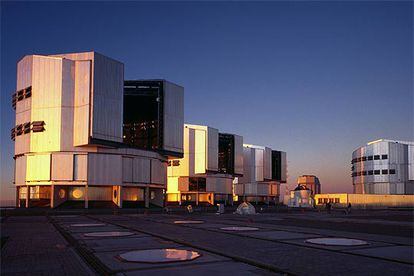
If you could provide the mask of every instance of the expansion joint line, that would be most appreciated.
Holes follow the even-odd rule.
[[[52,224],[65,239],[75,250],[78,254],[85,262],[87,264],[99,275],[103,275],[107,276],[116,274],[117,273],[106,266],[106,265],[97,258],[94,255],[91,251],[81,244],[74,238],[69,234],[51,217],[47,216],[48,221]]]
[[[170,241],[186,246],[194,248],[208,252],[217,255],[233,259],[235,261],[244,263],[276,273],[282,273],[283,275],[296,276],[293,273],[284,271],[274,266],[243,257],[238,256],[231,254],[221,252],[209,247],[194,245],[190,243],[183,240],[172,238],[164,235],[158,234],[140,229],[130,226],[125,226],[125,225],[113,222],[100,218],[96,218],[88,216],[88,218],[102,222],[114,225],[129,230],[131,230],[145,234],[159,238]]]

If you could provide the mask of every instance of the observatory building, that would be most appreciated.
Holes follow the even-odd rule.
[[[231,204],[233,199],[233,192],[232,185],[234,177],[243,175],[243,137],[233,134],[219,133],[218,129],[206,126],[184,124],[184,158],[169,161],[168,170],[167,204],[182,204],[209,205],[217,203]]]
[[[354,191],[355,194],[414,194],[414,142],[410,142],[382,139],[370,142],[366,145],[355,150],[352,155],[352,175]]]
[[[17,85],[12,102],[16,112],[16,125],[11,131],[11,137],[15,142],[15,184],[17,191],[17,205],[21,207],[72,205],[85,208],[99,206],[138,206],[163,205],[167,179],[167,164],[169,159],[183,157],[183,88],[164,80],[140,80],[124,81],[124,65],[120,62],[95,52],[52,55],[29,55],[22,58],[17,64]]]
[[[247,201],[257,203],[277,203],[280,193],[280,183],[286,183],[287,168],[286,159],[286,153],[281,151],[272,150],[271,148],[247,144],[243,144],[243,175],[234,179],[234,194],[238,201]]]

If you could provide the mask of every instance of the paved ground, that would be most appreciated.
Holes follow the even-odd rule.
[[[179,275],[210,274],[227,275],[233,273],[240,275],[269,275],[273,274],[310,275],[413,275],[413,213],[409,211],[355,211],[350,216],[339,213],[330,214],[314,212],[269,213],[252,216],[242,216],[230,214],[218,215],[210,213],[186,215],[158,214],[125,214],[109,215],[89,214],[42,216],[7,216],[2,223],[2,238],[6,238],[1,251],[2,258],[1,275],[46,275],[91,275],[95,274],[108,275],[159,275],[166,274]],[[195,250],[202,256],[190,262],[160,264],[134,263],[122,261],[118,256],[129,251],[156,248],[171,248]],[[365,240],[368,245],[352,246],[326,246],[307,244],[306,239],[317,237],[343,237]],[[134,235],[115,238],[105,238],[87,237],[85,233],[107,231],[133,232]],[[246,226],[259,228],[255,231],[232,232],[219,229],[227,226]],[[175,224],[174,220],[203,220],[201,224]],[[75,223],[104,223],[105,226],[73,227]]]

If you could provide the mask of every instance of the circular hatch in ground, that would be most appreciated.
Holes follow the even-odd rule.
[[[74,227],[99,227],[104,226],[107,224],[99,223],[80,223],[76,224],[72,224],[69,226]]]
[[[195,251],[179,249],[151,249],[147,250],[140,250],[132,251],[121,254],[118,256],[122,261],[131,262],[154,263],[182,262],[186,261],[190,261],[195,259],[201,256],[201,254]]]
[[[173,224],[200,224],[204,223],[204,221],[196,220],[178,220],[173,222],[175,223]]]
[[[110,231],[108,232],[97,232],[85,233],[84,236],[87,237],[121,237],[134,235],[134,233],[132,232],[126,232],[114,231]]]
[[[311,239],[307,239],[306,242],[309,243],[321,245],[325,245],[342,246],[351,246],[366,245],[369,243],[368,242],[361,240],[356,239],[340,238],[315,238]]]
[[[251,227],[234,226],[232,227],[224,227],[220,228],[221,230],[232,231],[252,231],[259,230],[259,228]]]

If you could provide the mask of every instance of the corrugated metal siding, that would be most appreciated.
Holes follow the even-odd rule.
[[[38,154],[34,155],[28,155],[27,157],[26,180],[29,181],[49,181],[50,179],[50,175],[51,155],[49,154]]]
[[[151,171],[150,166],[150,159],[136,158],[134,158],[133,163],[133,182],[138,183],[150,183],[150,175]]]
[[[103,139],[111,141],[122,142],[123,106],[123,85],[124,69],[123,64],[114,60],[101,55],[95,52],[94,59],[94,76],[93,80],[94,84],[93,88],[92,131],[91,136],[95,138]]]
[[[208,137],[206,146],[207,150],[207,160],[206,169],[209,170],[214,171],[218,171],[218,133],[219,133],[217,129],[208,127],[207,134]]]
[[[184,153],[183,144],[183,136],[184,114],[184,89],[181,87],[166,81],[164,83],[164,127],[163,148],[166,150],[175,152],[180,153]]]
[[[266,147],[263,153],[263,179],[268,179],[266,180],[272,179],[272,151],[270,148]]]
[[[287,182],[287,156],[286,152],[281,152],[281,181]]]
[[[17,76],[16,91],[23,89],[32,85],[32,74],[33,60],[33,56],[26,56],[18,62],[17,67]],[[27,122],[31,122],[31,103],[32,97],[16,102],[16,110],[15,125],[23,124]],[[30,151],[30,134],[23,134],[25,135],[16,136],[15,141],[15,155],[22,154]]]
[[[88,185],[118,185],[122,183],[122,155],[102,154],[97,154],[89,153],[88,156]]]
[[[26,167],[27,157],[25,156],[20,156],[15,159],[15,184],[18,185],[24,185],[26,180]]]
[[[133,158],[123,157],[122,160],[122,165],[123,175],[122,177],[124,182],[128,183],[133,182]]]
[[[86,181],[87,179],[87,173],[88,167],[87,169],[88,163],[88,156],[85,154],[75,154],[74,157],[74,180],[77,181]]]
[[[61,151],[69,151],[73,150],[73,145],[74,141],[73,137],[74,131],[74,92],[75,87],[74,84],[75,66],[74,62],[66,59],[62,60],[62,85],[61,108],[61,130],[60,128],[61,143],[60,147]]]
[[[75,61],[75,84],[74,107],[74,119],[73,142],[75,146],[87,145],[89,142],[89,135],[90,129],[89,125],[90,117],[90,109],[91,67],[91,61]]]
[[[242,136],[234,135],[234,146],[235,154],[234,158],[235,162],[235,174],[243,174],[243,138]]]
[[[52,180],[57,181],[72,181],[73,179],[73,164],[74,166],[73,154],[69,153],[53,153],[52,156]]]
[[[158,160],[152,159],[151,162],[151,183],[154,184],[159,184],[165,186],[166,186],[167,182],[166,179],[167,167],[165,162],[162,162]]]
[[[208,153],[207,144],[207,134],[205,130],[202,130],[196,129],[192,131],[190,129],[190,134],[194,133],[194,173],[197,174],[201,174],[205,173],[207,166]],[[187,156],[191,159],[193,155],[190,148],[190,154]],[[191,140],[191,135],[190,138]]]
[[[260,149],[253,149],[254,151],[254,163],[255,171],[254,169],[255,174],[255,178],[252,180],[257,181],[263,181],[264,179],[264,150]]]
[[[413,181],[414,181],[414,145],[408,145],[408,180]]]
[[[32,86],[32,97],[31,121],[45,121],[45,131],[31,134],[30,152],[41,152],[60,151],[61,137],[61,124],[62,78],[62,60],[58,58],[54,58],[41,56],[33,56],[33,63]]]

